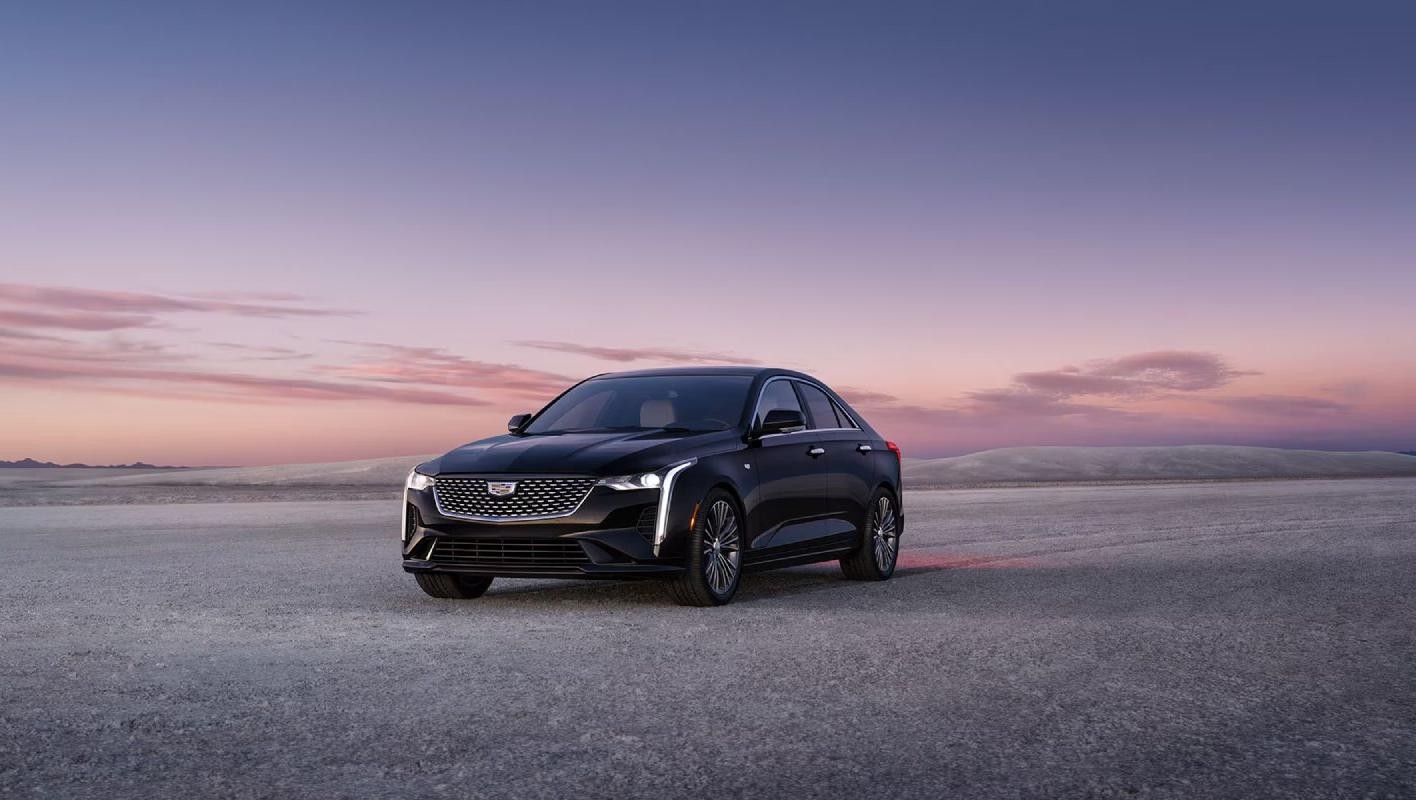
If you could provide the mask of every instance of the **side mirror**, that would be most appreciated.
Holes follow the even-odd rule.
[[[762,421],[758,432],[759,436],[798,431],[806,429],[806,421],[801,411],[790,409],[774,409],[769,411]]]
[[[509,432],[516,433],[529,421],[532,415],[527,412],[522,414],[518,414],[510,418],[507,426]]]

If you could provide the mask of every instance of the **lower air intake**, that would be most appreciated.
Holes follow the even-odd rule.
[[[652,539],[655,533],[657,519],[658,505],[646,506],[641,512],[638,519],[636,528],[639,534]]]
[[[521,571],[576,571],[579,566],[592,563],[584,549],[576,540],[564,539],[462,539],[438,538],[429,560],[435,564],[451,567],[493,569],[510,572]]]

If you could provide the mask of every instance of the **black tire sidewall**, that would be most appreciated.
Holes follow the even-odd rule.
[[[891,493],[882,488],[878,490],[873,497],[868,517],[872,524],[870,525],[868,544],[871,562],[882,580],[891,577],[897,568],[899,556],[900,538],[902,531],[898,509],[898,501]],[[896,544],[893,556],[888,570],[882,570],[876,561],[874,553],[873,528],[881,497],[889,501],[891,510],[895,517],[896,533]]]
[[[731,494],[721,489],[714,489],[708,493],[700,504],[691,539],[691,550],[689,554],[689,566],[696,580],[707,594],[720,604],[728,602],[735,594],[741,583],[745,550],[744,544],[746,539],[744,522],[739,504]],[[739,557],[738,566],[732,582],[727,591],[721,594],[713,591],[704,571],[703,540],[707,518],[711,508],[719,500],[725,500],[732,509],[738,525],[739,547]]]

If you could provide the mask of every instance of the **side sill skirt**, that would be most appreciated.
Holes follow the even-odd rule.
[[[853,544],[849,546],[840,546],[803,553],[784,554],[745,562],[743,568],[745,572],[759,571],[806,564],[837,559],[857,549]]]

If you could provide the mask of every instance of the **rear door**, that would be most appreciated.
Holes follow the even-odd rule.
[[[752,503],[750,526],[753,549],[775,548],[800,543],[825,535],[818,530],[831,516],[821,503],[829,494],[828,470],[824,457],[825,451],[812,430],[762,436],[751,451],[758,482],[756,502]],[[768,412],[775,409],[790,409],[806,414],[790,380],[773,378],[763,387],[753,422],[754,429]]]
[[[821,457],[826,463],[828,474],[829,507],[831,515],[842,522],[844,529],[855,531],[863,528],[868,504],[876,482],[876,460],[871,457],[874,449],[870,439],[856,425],[849,415],[821,389],[809,383],[797,382],[798,391],[808,411],[808,417],[820,447],[827,452]]]

